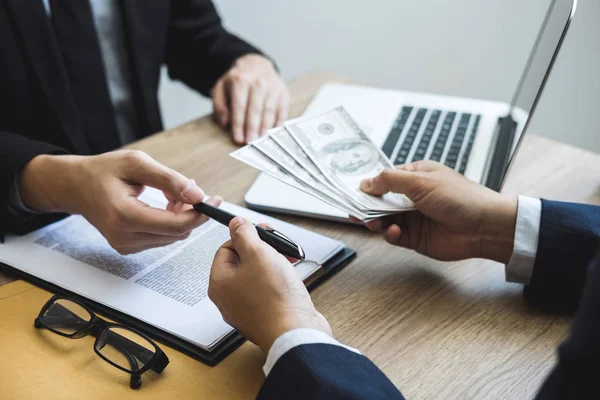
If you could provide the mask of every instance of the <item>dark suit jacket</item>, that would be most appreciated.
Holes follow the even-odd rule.
[[[7,211],[8,190],[20,168],[37,155],[49,153],[97,154],[99,149],[94,149],[82,129],[59,50],[51,25],[41,0],[0,0],[0,118],[0,241],[7,229],[18,230],[23,227],[16,223]],[[157,94],[161,66],[166,63],[170,76],[180,80],[206,96],[218,78],[227,71],[235,60],[242,55],[260,51],[225,30],[211,0],[121,0],[120,5],[123,17],[132,76],[132,87],[139,128],[138,136],[142,137],[161,130],[162,126]],[[98,97],[98,101],[109,100]]]
[[[532,304],[547,310],[563,312],[577,311],[570,336],[560,347],[558,364],[548,377],[537,395],[537,399],[600,399],[600,387],[597,382],[600,372],[600,256],[598,252],[600,241],[600,207],[543,200],[540,232],[537,254],[531,284],[526,287],[524,293],[526,299]],[[365,357],[351,352],[341,347],[327,344],[312,344],[295,347],[280,358],[271,371],[258,395],[258,399],[404,399],[401,394],[377,367]]]

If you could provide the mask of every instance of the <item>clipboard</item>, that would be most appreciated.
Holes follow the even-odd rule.
[[[41,279],[6,264],[0,262],[0,268],[19,278],[29,282],[47,291],[77,299],[85,304],[103,316],[125,325],[139,330],[161,343],[185,354],[190,357],[210,366],[215,366],[244,343],[246,339],[235,331],[212,351],[206,351],[195,345],[176,336],[122,312],[118,311]],[[325,263],[313,278],[309,278],[307,285],[308,290],[314,289],[345,266],[356,256],[356,252],[351,248],[345,247]]]

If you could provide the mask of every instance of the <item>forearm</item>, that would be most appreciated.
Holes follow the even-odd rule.
[[[18,190],[24,205],[34,211],[39,212],[50,212],[79,213],[74,188],[78,184],[77,173],[82,167],[81,162],[83,156],[61,155],[39,155],[26,164],[18,174]]]

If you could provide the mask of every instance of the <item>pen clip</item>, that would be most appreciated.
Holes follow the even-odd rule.
[[[282,233],[270,227],[264,227],[256,226],[274,237],[278,240],[286,243],[290,247],[294,248],[296,250],[296,254],[290,254],[283,251],[285,249],[277,248],[276,246],[276,250],[281,251],[289,256],[303,260],[305,259],[305,253],[303,249],[299,244]],[[273,245],[275,243],[270,243]]]

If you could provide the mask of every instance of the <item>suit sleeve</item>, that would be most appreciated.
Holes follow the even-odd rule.
[[[550,312],[572,313],[577,309],[585,284],[589,262],[594,258],[600,244],[600,207],[589,205],[542,200],[542,209],[537,253],[530,284],[525,287],[524,294],[526,299],[534,306]]]
[[[277,361],[267,377],[256,399],[288,399],[292,400],[309,399],[317,400],[354,399],[368,399],[372,400],[387,399],[405,399],[402,395],[385,375],[367,358],[363,356],[338,345],[320,344],[307,344],[295,347],[287,352]]]
[[[564,399],[600,399],[600,387],[597,382],[599,369],[598,364],[600,357],[600,258],[596,258],[589,266],[586,279],[586,284],[580,305],[571,328],[571,332],[568,338],[560,347],[558,353],[558,363],[543,384],[537,396],[537,400]]]
[[[9,193],[14,184],[15,175],[18,174],[22,167],[35,157],[42,154],[60,154],[65,153],[65,150],[47,143],[28,139],[18,134],[0,131],[0,160],[1,165],[0,170],[0,243],[4,240],[5,234],[9,232],[18,233],[24,233],[62,217],[63,215],[52,214],[46,215],[24,215],[13,212],[9,206]]]
[[[179,0],[171,2],[169,33],[167,38],[166,59],[169,75],[174,79],[180,80],[204,95],[208,96],[211,89],[219,78],[230,69],[236,59],[244,55],[253,53],[262,54],[258,49],[229,32],[222,26],[222,22],[212,1],[208,0]]]

